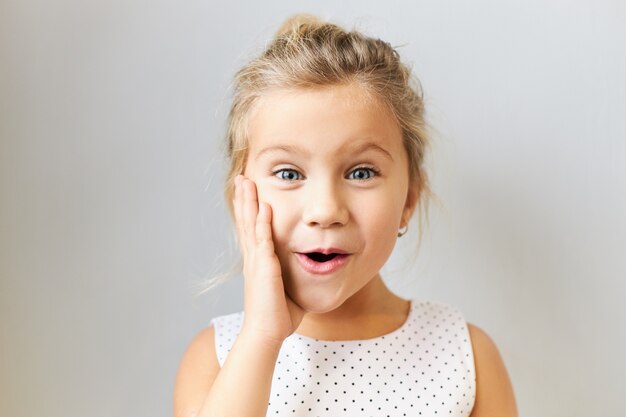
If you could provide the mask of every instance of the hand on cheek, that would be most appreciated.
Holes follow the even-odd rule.
[[[304,311],[285,295],[280,264],[275,252],[271,226],[272,218],[272,209],[268,203],[259,202],[255,183],[239,175],[235,180],[235,195],[233,203],[238,236],[243,256],[244,294],[244,330],[254,336],[278,344],[295,331],[302,319]]]

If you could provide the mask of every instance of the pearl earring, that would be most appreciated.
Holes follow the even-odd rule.
[[[402,237],[408,230],[408,225],[404,226],[403,231],[402,228],[400,230],[397,235],[398,237]]]

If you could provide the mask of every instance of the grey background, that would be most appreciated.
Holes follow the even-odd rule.
[[[220,145],[229,103],[228,87],[234,71],[258,52],[288,14],[306,10],[384,39],[396,46],[423,83],[435,145],[430,163],[433,186],[443,204],[432,206],[430,228],[415,264],[407,261],[415,247],[416,222],[383,272],[393,290],[404,296],[453,303],[494,338],[508,366],[522,416],[624,416],[626,310],[622,301],[626,285],[626,7],[624,1],[354,1],[213,3],[196,1],[1,1],[0,17],[0,416],[171,416],[173,382],[178,362],[188,342],[214,316],[242,310],[242,282],[240,276],[205,296],[193,297],[202,278],[224,271],[234,260],[234,242],[222,195],[224,165]]]

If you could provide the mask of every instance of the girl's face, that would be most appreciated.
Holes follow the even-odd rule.
[[[272,226],[275,249],[281,265],[286,292],[296,303],[309,312],[322,313],[334,310],[375,278],[393,249],[399,228],[407,223],[415,206],[418,191],[409,185],[408,160],[402,141],[401,131],[396,121],[378,101],[370,97],[359,86],[348,85],[312,90],[281,90],[264,97],[250,123],[249,155],[244,175],[256,183],[259,200],[270,204],[273,212]],[[329,261],[313,252],[334,254]]]

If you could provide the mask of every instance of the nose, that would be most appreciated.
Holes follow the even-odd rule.
[[[349,211],[345,203],[346,194],[342,191],[341,186],[329,181],[325,181],[317,184],[310,184],[304,203],[303,216],[303,222],[310,226],[316,226],[324,228],[345,225],[349,217]]]

